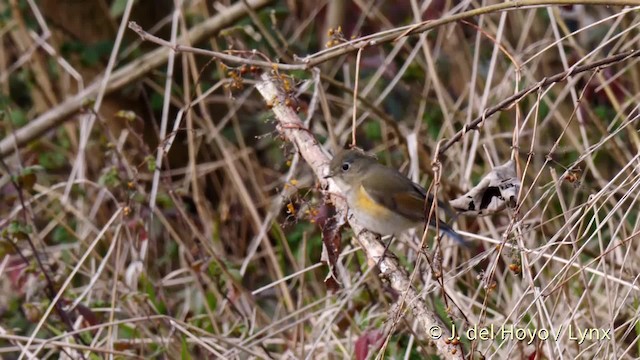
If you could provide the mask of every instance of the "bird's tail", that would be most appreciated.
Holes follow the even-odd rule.
[[[444,222],[440,221],[438,226],[440,231],[444,233],[455,240],[457,242],[464,246],[469,247],[469,243],[458,233],[448,225]]]

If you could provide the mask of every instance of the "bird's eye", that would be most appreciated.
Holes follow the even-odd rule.
[[[349,170],[351,165],[349,164],[351,163],[343,163],[342,165],[342,169],[343,171],[347,171]]]

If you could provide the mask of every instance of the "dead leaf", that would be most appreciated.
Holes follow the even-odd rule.
[[[336,270],[336,266],[341,250],[341,230],[345,223],[345,219],[337,214],[333,205],[325,201],[320,207],[316,221],[322,231],[323,249],[321,257],[321,261],[329,265],[330,270],[325,279],[325,284],[329,290],[335,291],[340,288]]]
[[[378,330],[367,330],[360,335],[356,341],[355,346],[355,358],[358,360],[363,360],[367,359],[369,354],[369,350],[377,351],[382,345],[383,333]]]
[[[75,309],[80,315],[82,315],[88,326],[95,326],[100,324],[101,323],[96,313],[92,310],[86,306],[81,303],[78,303]],[[98,330],[94,330],[94,332],[96,331]]]
[[[477,185],[464,195],[450,202],[450,205],[458,212],[463,215],[482,216],[493,214],[502,211],[508,206],[514,208],[517,202],[517,198],[521,183],[518,179],[514,160],[511,160],[506,163],[496,167],[480,181]]]

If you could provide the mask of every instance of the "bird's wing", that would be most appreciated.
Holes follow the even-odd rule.
[[[374,180],[370,177],[365,177],[362,183],[362,186],[371,199],[380,204],[416,222],[425,221],[425,213],[429,211],[433,198],[424,188],[408,179],[396,170],[380,165],[376,165],[382,168],[375,170],[389,181],[383,183],[378,180]],[[463,238],[448,225],[442,221],[439,221],[438,227],[461,244],[466,244]],[[439,208],[447,210],[447,206],[438,200]],[[435,227],[435,214],[431,221],[431,225]],[[425,198],[429,199],[425,205]]]
[[[426,191],[395,170],[381,165],[376,171],[378,175],[375,180],[368,176],[363,180],[362,185],[367,194],[376,202],[414,221],[418,222],[424,220],[425,199]],[[381,183],[380,178],[390,179]]]

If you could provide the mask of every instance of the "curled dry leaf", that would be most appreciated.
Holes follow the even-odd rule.
[[[355,356],[356,360],[366,360],[369,356],[369,351],[372,350],[372,352],[377,352],[382,345],[383,341],[383,333],[379,330],[366,330],[360,335],[356,341],[355,346]]]
[[[86,326],[95,326],[101,324],[101,322],[98,317],[97,313],[88,307],[81,303],[78,303],[74,310],[83,317],[86,324]],[[96,333],[98,329],[94,329],[91,333]]]
[[[329,265],[330,271],[325,279],[325,283],[328,289],[334,291],[339,290],[339,286],[336,266],[341,250],[341,232],[342,228],[345,224],[345,219],[337,214],[332,204],[326,200],[320,207],[315,220],[322,232],[323,250],[321,260]]]
[[[124,283],[131,289],[138,289],[138,284],[140,276],[144,271],[144,267],[142,261],[138,260],[135,260],[130,263],[125,272]]]
[[[483,216],[496,213],[502,211],[508,206],[512,208],[516,206],[517,198],[521,183],[518,179],[514,160],[511,160],[506,163],[496,167],[488,174],[474,187],[469,192],[449,203],[458,212],[464,215],[479,216]]]

